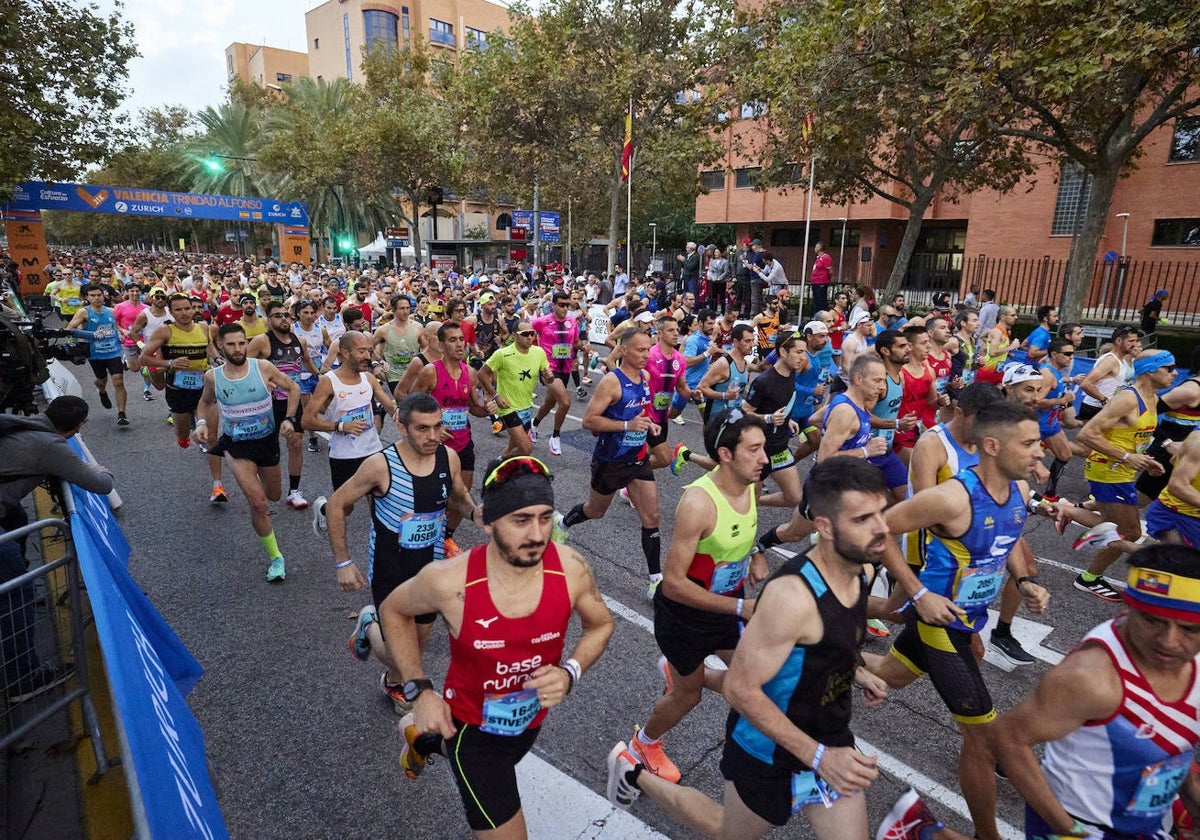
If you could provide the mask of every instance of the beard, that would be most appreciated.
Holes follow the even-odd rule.
[[[509,543],[494,530],[492,538],[503,559],[512,566],[518,568],[532,568],[541,563],[548,542],[529,542],[514,546]],[[530,560],[529,554],[536,552]]]
[[[875,535],[871,540],[862,545],[850,542],[840,530],[835,527],[833,531],[833,547],[836,553],[848,562],[856,564],[869,564],[877,568],[881,565],[885,548],[873,549],[869,547],[881,538],[888,539],[886,534]]]

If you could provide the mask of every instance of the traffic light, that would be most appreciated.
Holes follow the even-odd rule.
[[[220,159],[213,154],[211,154],[204,161],[206,168],[213,173],[219,173],[223,171],[224,167]]]
[[[347,234],[342,234],[339,238],[339,244],[344,252],[349,253],[353,248],[353,239]]]

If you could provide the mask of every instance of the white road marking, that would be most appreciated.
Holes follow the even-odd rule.
[[[530,837],[536,840],[562,840],[567,837],[576,840],[640,838],[655,840],[666,837],[629,813],[613,806],[607,799],[534,754],[530,752],[516,767],[522,806]]]
[[[1076,567],[1066,563],[1047,558],[1040,557],[1036,557],[1038,565],[1045,565],[1064,570],[1072,573],[1076,575],[1083,573],[1086,569]],[[1105,575],[1103,579],[1116,589],[1122,590],[1127,587],[1125,581],[1114,579]]]

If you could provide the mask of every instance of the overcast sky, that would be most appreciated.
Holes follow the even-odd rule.
[[[232,42],[263,43],[286,49],[305,50],[304,12],[320,4],[320,0],[185,0],[124,0],[124,17],[134,25],[136,46],[141,55],[130,62],[129,86],[132,92],[124,107],[131,114],[140,109],[165,104],[180,104],[194,110],[221,103],[227,81],[224,50]],[[113,0],[98,0],[101,9],[107,12],[113,8]]]

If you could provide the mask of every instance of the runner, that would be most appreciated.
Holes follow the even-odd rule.
[[[374,358],[384,363],[381,369],[385,376],[389,392],[393,392],[403,377],[409,365],[417,354],[421,352],[421,342],[422,327],[410,319],[411,303],[406,295],[392,295],[393,320],[376,328],[372,337]]]
[[[771,295],[766,302],[765,310],[753,318],[751,325],[757,329],[757,354],[759,358],[764,358],[776,346],[776,338],[782,322],[784,303],[781,295]]]
[[[445,517],[450,504],[474,521],[476,507],[461,479],[458,456],[442,443],[444,426],[441,409],[430,395],[418,393],[407,396],[396,408],[395,418],[402,437],[397,443],[365,458],[355,473],[333,493],[326,506],[328,536],[336,566],[339,589],[346,592],[358,591],[370,579],[373,605],[362,608],[351,644],[352,653],[362,662],[373,652],[386,668],[380,678],[380,690],[392,700],[394,712],[402,716],[412,711],[411,698],[406,699],[401,676],[410,672],[389,655],[392,649],[384,646],[378,622],[378,610],[394,589],[417,575],[426,565],[443,559]],[[346,518],[356,502],[369,494],[371,501],[371,522],[366,580],[351,557],[346,536]],[[417,639],[422,650],[427,642],[437,613],[424,610],[416,616]]]
[[[636,730],[628,748],[649,772],[671,782],[679,782],[682,773],[665,754],[660,740],[700,702],[704,687],[720,694],[724,671],[705,668],[705,657],[715,655],[729,665],[744,624],[754,612],[754,599],[746,600],[745,583],[755,586],[767,577],[766,559],[760,554],[751,555],[757,528],[757,510],[754,487],[770,460],[764,451],[766,425],[762,419],[733,408],[713,417],[705,431],[705,446],[719,466],[687,486],[676,510],[675,527],[664,570],[663,582],[655,595],[655,639],[663,655],[658,664],[667,686],[643,728]]]
[[[627,810],[643,791],[677,820],[706,837],[758,838],[803,809],[817,838],[864,838],[868,836],[867,804],[862,794],[878,776],[877,758],[857,752],[850,727],[852,686],[865,690],[869,707],[884,701],[886,686],[861,666],[858,651],[866,618],[866,601],[876,565],[888,540],[883,515],[889,496],[880,471],[843,455],[816,465],[809,477],[814,515],[822,538],[812,550],[788,561],[767,581],[753,611],[760,617],[748,623],[723,684],[731,706],[720,768],[725,780],[723,807],[696,789],[681,787],[653,774],[622,741],[609,753],[607,790],[610,803]],[[944,827],[930,819],[927,833],[925,816],[911,822],[903,836],[924,838]]]
[[[309,300],[298,300],[293,307],[294,321],[292,331],[303,343],[313,364],[318,370],[314,373],[307,369],[302,370],[299,382],[301,390],[301,402],[302,410],[307,408],[319,380],[319,370],[324,362],[326,353],[331,342],[326,330],[317,323],[315,304]],[[304,425],[309,432],[307,451],[312,452],[320,452],[317,435],[310,426]]]
[[[1179,447],[1175,465],[1168,484],[1148,507],[1145,516],[1148,534],[1155,539],[1200,549],[1200,430],[1190,433]]]
[[[485,406],[479,402],[477,394],[477,373],[465,361],[466,343],[460,324],[447,322],[439,328],[438,339],[444,353],[443,358],[423,367],[414,387],[414,392],[431,394],[441,407],[443,424],[448,436],[444,443],[458,454],[463,485],[469,490],[473,485],[476,457],[469,416],[487,417],[497,406],[491,401]],[[445,556],[454,556],[460,552],[452,537],[462,518],[458,509],[449,509],[445,529]]]
[[[177,293],[169,298],[170,320],[148,335],[139,362],[152,371],[166,369],[165,397],[178,446],[186,450],[192,442],[191,429],[204,388],[205,374],[217,357],[211,334],[206,328],[193,322],[193,309],[190,299]],[[228,501],[222,482],[222,458],[216,454],[208,453],[208,463],[212,481],[210,503],[217,504]]]
[[[258,315],[258,301],[254,295],[246,293],[240,296],[239,303],[241,310],[241,316],[234,322],[242,326],[247,336],[247,340],[251,340],[267,332],[267,322]],[[270,301],[270,296],[264,292],[263,298]],[[220,329],[213,325],[213,331]],[[215,337],[213,343],[217,343]],[[214,336],[218,335],[214,332]]]
[[[139,317],[148,307],[141,299],[141,286],[135,282],[125,288],[126,298],[113,308],[114,320],[121,338],[121,355],[125,363],[125,369],[131,372],[139,370],[143,380],[143,400],[153,401],[149,372],[138,363],[141,353],[139,345],[142,341],[142,334],[133,328]]]
[[[121,341],[113,310],[104,305],[104,293],[99,285],[89,284],[83,291],[88,305],[74,313],[67,329],[75,330],[84,329],[93,334],[89,341],[89,363],[95,378],[95,383],[101,404],[107,409],[113,408],[113,402],[107,392],[107,383],[110,376],[113,382],[118,414],[117,425],[122,427],[130,425],[126,415],[127,401],[127,392],[124,385]]]
[[[762,373],[751,382],[743,406],[748,413],[764,420],[766,436],[765,450],[768,462],[763,468],[759,480],[764,483],[769,475],[774,478],[780,492],[762,495],[757,503],[763,506],[794,508],[800,503],[802,496],[801,479],[795,467],[796,460],[789,446],[791,439],[799,434],[800,426],[792,417],[792,409],[798,398],[795,382],[797,375],[807,370],[809,359],[801,333],[791,331],[778,334],[775,349],[776,360]]]
[[[1169,386],[1175,378],[1176,367],[1174,357],[1166,351],[1146,351],[1136,356],[1133,366],[1134,379],[1132,386],[1115,391],[1095,416],[1081,428],[1076,441],[1091,449],[1083,472],[1099,512],[1105,521],[1115,523],[1120,536],[1130,542],[1136,542],[1142,535],[1139,513],[1139,498],[1135,483],[1138,472],[1144,470],[1153,474],[1164,473],[1163,466],[1146,453],[1157,425],[1157,391]],[[1074,587],[1109,601],[1121,601],[1121,595],[1102,578],[1103,572],[1124,552],[1120,546],[1110,545],[1097,552],[1086,570],[1075,579]]]
[[[969,640],[987,624],[987,608],[999,594],[1006,565],[1017,577],[1027,604],[1034,613],[1044,612],[1049,593],[1028,576],[1011,550],[1022,533],[1029,490],[1024,482],[1041,456],[1036,414],[1021,405],[1006,401],[984,406],[977,414],[973,428],[979,463],[940,485],[922,491],[889,509],[885,516],[888,529],[897,535],[925,529],[928,533],[925,568],[916,577],[894,543],[888,540],[883,563],[900,586],[907,592],[913,609],[905,610],[906,624],[888,656],[865,654],[871,671],[893,688],[902,688],[928,672],[934,687],[956,721],[962,736],[959,758],[959,784],[981,838],[997,840],[996,828],[987,829],[995,809],[995,766],[988,729],[997,715]]]
[[[978,381],[998,385],[1002,382],[1003,371],[1010,352],[1019,348],[1021,342],[1011,336],[1011,330],[1017,319],[1017,309],[1012,306],[1005,306],[1000,309],[999,319],[996,325],[986,332],[981,339],[981,348],[983,355],[977,374]]]
[[[538,380],[548,385],[553,379],[545,351],[533,344],[538,334],[527,320],[518,320],[514,334],[514,343],[503,347],[492,355],[480,370],[479,383],[488,399],[496,402],[499,421],[508,431],[509,440],[501,457],[507,457],[515,454],[528,455],[533,449],[529,434],[532,418],[533,392]]]
[[[554,381],[548,384],[545,401],[534,418],[530,430],[531,443],[537,443],[537,427],[553,408],[555,412],[554,429],[549,439],[548,448],[551,455],[558,456],[562,454],[560,435],[561,428],[571,407],[571,397],[568,389],[571,374],[575,369],[576,350],[580,344],[578,322],[568,314],[570,294],[562,290],[554,292],[552,300],[552,314],[532,319],[531,326],[538,334],[540,346],[547,356]]]
[[[842,343],[839,360],[840,376],[844,384],[848,382],[849,372],[858,356],[869,351],[875,336],[875,325],[872,321],[869,312],[861,311],[852,317]]]
[[[436,750],[452,759],[447,762],[458,786],[469,825],[477,836],[516,838],[527,836],[514,767],[533,746],[549,709],[559,704],[604,651],[613,629],[612,619],[602,600],[589,565],[577,551],[550,542],[554,502],[548,471],[537,459],[519,457],[491,463],[483,486],[481,520],[489,534],[489,543],[442,563],[432,564],[395,590],[380,610],[390,656],[405,677],[404,693],[414,705],[414,713],[399,722],[402,739],[400,763],[411,778],[420,773],[426,760],[414,747],[421,733],[435,733],[445,740]],[[442,697],[425,674],[413,618],[429,613],[442,615],[449,633],[450,661]],[[568,659],[561,660],[571,614],[579,615],[583,631]]]
[[[705,425],[714,414],[731,408],[741,408],[744,394],[748,391],[750,368],[752,363],[750,355],[754,346],[754,330],[749,324],[736,324],[732,331],[733,344],[728,354],[709,348],[711,359],[707,371],[700,380],[696,388],[705,399],[702,409],[702,415]],[[705,470],[712,470],[717,465],[708,456],[685,447],[676,446],[671,471],[677,475],[681,472],[684,463],[693,462]]]
[[[878,335],[875,345],[875,351],[882,361],[885,369],[885,391],[870,410],[873,434],[883,438],[886,448],[884,455],[874,456],[869,460],[884,471],[885,477],[896,501],[905,499],[907,490],[907,467],[894,451],[895,436],[899,433],[917,429],[919,422],[917,414],[911,411],[901,416],[900,408],[903,397],[903,382],[902,367],[909,362],[911,350],[909,341],[901,332],[890,330]]]
[[[684,379],[690,390],[697,392],[700,402],[698,403],[702,419],[704,415],[703,395],[699,390],[699,386],[710,366],[711,360],[721,354],[722,346],[713,337],[715,323],[713,314],[706,309],[696,315],[694,331],[690,332],[685,339],[683,349],[686,368]],[[681,414],[689,402],[677,393],[672,399],[670,414],[675,423],[682,426],[687,423]],[[671,469],[677,475],[683,464],[678,458],[681,451],[677,444]],[[730,335],[730,347],[732,347],[732,335]]]
[[[424,367],[443,357],[442,349],[437,339],[437,335],[443,323],[439,320],[431,320],[422,329],[421,342],[425,348],[413,357],[407,366],[402,377],[391,391],[398,402],[411,391]],[[376,375],[381,375],[383,371],[383,362],[376,362],[372,369]]]
[[[292,316],[282,301],[272,298],[265,306],[266,318],[269,328],[267,333],[250,340],[247,351],[248,357],[266,360],[300,387],[300,374],[307,372],[315,377],[319,372],[308,352],[307,344],[292,332]],[[304,510],[309,506],[299,489],[303,465],[303,434],[291,434],[286,437],[288,456],[288,491],[285,505],[294,510]],[[275,428],[280,429],[284,419],[289,416],[299,416],[299,411],[287,412],[288,389],[276,388],[272,393]]]
[[[328,296],[321,301],[321,314],[318,320],[318,324],[325,332],[329,340],[327,347],[331,347],[333,342],[337,341],[346,330],[342,315],[338,310],[338,301],[336,297]]]
[[[1200,815],[1200,775],[1195,771],[1194,752],[1200,740],[1200,632],[1200,554],[1194,548],[1160,545],[1143,547],[1131,555],[1123,615],[1097,626],[1057,665],[1045,675],[1033,695],[993,723],[995,750],[1012,784],[1026,802],[1026,837],[1103,838],[1165,837],[1173,801],[1179,796],[1190,815]],[[1032,747],[1046,744],[1040,766]]]
[[[961,369],[956,369],[955,361],[959,351],[959,339],[951,334],[951,324],[947,316],[932,316],[927,319],[926,323],[931,343],[931,348],[928,355],[928,362],[934,376],[934,385],[939,398],[940,406],[937,419],[942,422],[948,422],[953,416],[953,396],[962,386]]]
[[[1049,346],[1054,336],[1059,320],[1058,306],[1044,305],[1037,308],[1036,316],[1039,324],[1022,343],[1022,348],[1026,351],[1029,362],[1036,365],[1044,361],[1049,351]]]
[[[814,320],[804,326],[803,332],[807,363],[794,377],[795,400],[792,407],[791,417],[800,427],[803,439],[795,450],[795,460],[799,461],[819,450],[821,436],[819,428],[808,419],[823,405],[828,394],[832,376],[831,369],[832,352],[828,346],[829,332],[827,325],[822,320]]]
[[[1049,468],[1049,478],[1043,490],[1044,497],[1051,502],[1058,501],[1057,484],[1072,455],[1072,449],[1061,424],[1061,412],[1073,404],[1073,396],[1068,390],[1071,366],[1075,353],[1075,346],[1065,339],[1054,339],[1048,343],[1044,361],[1040,367],[1047,390],[1037,404],[1040,431],[1044,447],[1049,450],[1054,459]]]
[[[937,389],[935,372],[928,360],[932,344],[928,328],[911,324],[903,328],[902,333],[909,343],[909,359],[901,368],[902,392],[899,413],[900,418],[915,415],[919,422],[912,429],[897,429],[894,440],[896,453],[907,469],[915,443],[921,433],[936,423],[938,409],[944,404],[949,405],[949,396],[943,397]]]
[[[130,333],[138,337],[137,347],[138,351],[137,356],[126,361],[129,369],[141,369],[149,379],[154,388],[161,391],[166,387],[163,370],[145,366],[141,359],[145,344],[158,329],[172,320],[168,308],[168,296],[164,289],[156,286],[151,288],[147,294],[148,307],[140,312],[130,328]]]
[[[1084,393],[1078,419],[1085,422],[1096,416],[1117,390],[1131,384],[1134,378],[1133,361],[1141,351],[1140,334],[1133,326],[1123,325],[1114,329],[1111,337],[1112,349],[1100,356],[1079,387]]]
[[[649,415],[651,399],[646,368],[651,345],[650,335],[639,329],[633,329],[620,334],[620,365],[601,379],[584,414],[583,427],[597,437],[591,465],[590,493],[587,502],[574,505],[561,524],[568,529],[588,520],[602,518],[608,510],[614,494],[622,488],[629,488],[629,497],[641,521],[641,545],[647,564],[649,579],[647,596],[652,598],[662,578],[658,499],[653,469],[650,463],[647,440],[662,432]]]
[[[1200,344],[1195,344],[1191,352],[1190,367],[1191,375],[1160,397],[1162,410],[1152,443],[1147,453],[1156,459],[1164,468],[1164,474],[1159,476],[1144,472],[1138,477],[1136,484],[1138,491],[1147,498],[1157,498],[1169,481],[1172,470],[1172,458],[1166,447],[1169,441],[1181,442],[1193,431],[1200,428]]]
[[[974,309],[965,309],[956,314],[953,321],[955,328],[955,337],[958,341],[958,352],[955,356],[954,363],[955,368],[960,370],[961,381],[963,388],[976,380],[976,335],[979,325],[979,315]],[[954,383],[950,383],[952,400],[955,396]]]
[[[278,433],[290,439],[299,436],[299,386],[270,363],[247,357],[248,344],[244,328],[237,323],[220,326],[219,337],[225,364],[204,372],[202,394],[199,400],[194,437],[197,443],[208,447],[213,457],[225,456],[250,508],[252,524],[271,562],[266,575],[267,582],[284,581],[286,574],[285,563],[271,525],[268,501],[277,501],[281,495]],[[288,395],[282,425],[276,427],[271,388],[286,391]]]
[[[651,467],[657,470],[674,464],[683,443],[678,444],[673,454],[667,442],[668,434],[667,421],[670,415],[671,406],[677,398],[686,401],[693,399],[695,393],[686,381],[687,361],[683,353],[678,349],[679,327],[678,320],[669,314],[659,319],[657,329],[657,340],[650,350],[646,367],[651,396],[651,404],[647,414],[660,429],[659,434],[647,437]],[[620,491],[623,497],[628,498],[627,488]]]

